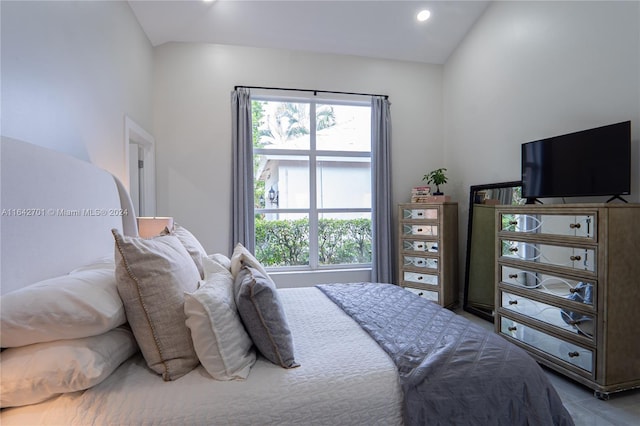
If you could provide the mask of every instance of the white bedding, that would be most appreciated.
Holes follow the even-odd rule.
[[[402,397],[396,367],[388,356],[353,320],[315,288],[280,289],[281,297],[293,336],[297,360],[302,366],[292,369],[284,369],[259,358],[246,381],[224,382],[213,380],[201,366],[174,382],[165,382],[148,368],[140,355],[132,357],[102,383],[87,391],[68,394],[35,405],[3,410],[0,416],[2,426],[34,424],[167,424],[252,425],[261,424],[295,425],[306,424],[348,425],[402,425]]]

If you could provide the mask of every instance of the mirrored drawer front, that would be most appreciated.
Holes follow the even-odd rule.
[[[428,252],[438,253],[438,242],[434,241],[423,241],[407,240],[403,240],[403,250],[405,251]]]
[[[587,304],[592,308],[595,306],[596,294],[596,286],[594,282],[579,281],[547,274],[540,273],[501,265],[501,281],[507,283],[517,286],[535,290],[556,296]]]
[[[594,272],[596,259],[594,249],[589,249],[558,246],[553,245],[528,243],[506,240],[501,240],[502,256],[508,258],[513,258],[542,264],[567,267],[573,269]]]
[[[438,219],[438,208],[430,209],[414,209],[402,208],[402,219]]]
[[[501,317],[501,333],[511,337],[538,349],[552,356],[565,361],[589,373],[593,373],[593,352],[590,350],[547,334],[530,327],[521,324],[507,318]]]
[[[583,215],[577,216],[573,215],[543,214],[539,215],[517,214],[501,214],[502,230],[506,231],[528,233],[540,233],[567,236],[571,236],[592,238],[596,235],[595,230],[595,219],[594,215]]]
[[[404,272],[404,281],[418,283],[428,285],[433,285],[438,286],[438,275],[425,274],[410,272]]]
[[[506,292],[502,292],[502,307],[511,311],[539,320],[567,331],[588,337],[593,338],[595,320],[593,316],[584,314],[566,309],[562,309],[557,307]]]
[[[403,235],[415,235],[434,236],[438,236],[438,225],[413,225],[403,224]]]
[[[438,259],[433,258],[429,258],[410,256],[404,256],[404,266],[412,266],[420,268],[430,269],[437,270],[438,268]]]
[[[405,289],[422,297],[435,302],[437,303],[438,301],[438,292],[432,291],[413,288],[409,287],[405,287]]]

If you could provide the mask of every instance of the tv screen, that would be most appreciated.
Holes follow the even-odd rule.
[[[618,196],[630,193],[631,167],[631,122],[627,121],[615,124],[530,142],[522,144],[522,197],[530,200],[538,198],[586,196]]]

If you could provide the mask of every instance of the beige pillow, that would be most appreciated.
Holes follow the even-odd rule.
[[[116,245],[115,255],[117,288],[124,305],[127,318],[143,355],[149,367],[162,376],[165,381],[174,380],[189,372],[198,365],[198,359],[194,349],[189,330],[185,324],[184,301],[184,293],[196,291],[200,277],[197,268],[186,250],[177,237],[169,235],[150,239],[122,236],[117,230],[112,229]]]
[[[204,278],[204,274],[202,262],[202,259],[207,256],[206,251],[201,244],[193,234],[181,225],[175,223],[175,224],[172,230],[165,228],[160,235],[173,235],[178,238],[192,258],[200,274],[200,278]]]

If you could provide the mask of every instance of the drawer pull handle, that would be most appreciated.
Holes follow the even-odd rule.
[[[579,352],[575,351],[573,352],[569,352],[568,355],[570,358],[578,357],[579,356]]]
[[[424,278],[422,276],[418,276],[417,278],[418,280],[422,280]]]
[[[579,291],[578,289],[574,288],[570,288],[570,293],[575,293]]]
[[[423,213],[422,212],[418,212],[417,215],[418,216],[423,216]]]
[[[508,331],[516,331],[517,329],[518,328],[514,326],[510,326],[509,328],[508,326]]]
[[[516,220],[512,220],[507,223],[510,225],[517,225],[518,223],[518,221]]]
[[[418,232],[422,232],[423,229],[422,228],[418,228],[417,230]]]
[[[512,279],[514,279],[518,278],[518,274],[509,274],[508,277]]]
[[[510,247],[509,250],[511,252],[517,252],[518,250],[518,248],[516,247]]]
[[[418,249],[422,249],[424,246],[420,244],[420,245],[417,246]]]
[[[418,293],[418,296],[423,296],[424,294],[425,293],[422,292]]]
[[[575,261],[579,261],[581,260],[581,256],[577,255],[579,256],[570,256],[570,260]]]
[[[572,229],[579,229],[581,228],[581,224],[579,223],[574,223],[576,224],[571,224],[568,226]]]
[[[517,305],[518,303],[518,301],[516,300],[511,300],[507,303],[509,303],[509,305]]]

